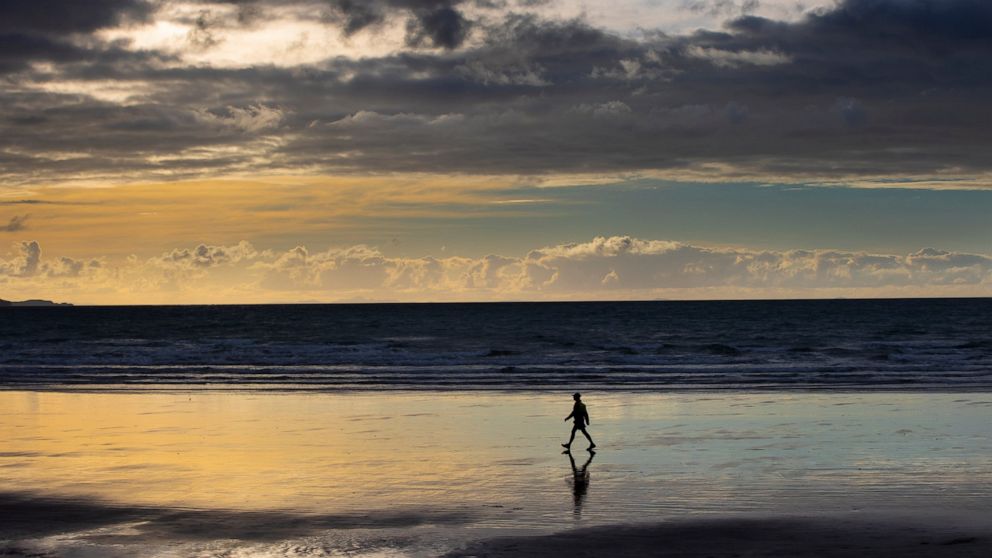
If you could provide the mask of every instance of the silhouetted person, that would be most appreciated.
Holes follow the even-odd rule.
[[[572,412],[564,420],[574,419],[573,427],[571,433],[568,443],[562,444],[563,448],[569,449],[575,437],[576,431],[581,431],[588,440],[590,444],[589,449],[595,448],[596,446],[586,429],[586,427],[590,422],[589,416],[585,406],[581,401],[581,394],[577,392],[573,394],[574,403]]]
[[[575,461],[570,451],[564,452],[569,458],[573,474],[573,490],[574,512],[577,517],[581,514],[581,508],[583,500],[587,492],[590,476],[587,469],[596,454],[593,450],[589,450],[589,457],[581,468],[577,468]]]

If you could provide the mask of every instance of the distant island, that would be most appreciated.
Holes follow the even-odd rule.
[[[21,301],[11,301],[0,299],[0,307],[39,307],[62,306],[72,306],[72,303],[59,303],[47,300],[37,299],[32,299]]]

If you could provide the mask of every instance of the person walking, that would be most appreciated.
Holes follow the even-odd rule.
[[[574,420],[570,438],[568,442],[560,445],[570,451],[570,447],[575,437],[576,431],[581,431],[588,440],[591,445],[587,448],[592,451],[596,446],[586,428],[590,423],[589,415],[585,405],[581,400],[581,394],[577,392],[573,394],[574,403],[572,411],[563,421]]]

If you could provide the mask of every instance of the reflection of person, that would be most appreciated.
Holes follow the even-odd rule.
[[[590,422],[589,416],[585,405],[581,402],[581,393],[574,393],[573,398],[575,402],[571,414],[567,416],[564,420],[574,419],[573,426],[569,442],[561,445],[567,449],[569,449],[575,437],[576,431],[581,431],[588,440],[590,444],[589,449],[595,448],[596,446],[586,429],[586,427]]]
[[[585,463],[579,469],[577,466],[571,452],[566,450],[565,452],[568,456],[570,461],[573,474],[573,489],[574,511],[576,516],[581,515],[581,507],[588,488],[590,476],[587,469],[596,454],[593,450],[589,450],[589,456]]]

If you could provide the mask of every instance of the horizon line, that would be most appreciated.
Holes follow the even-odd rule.
[[[908,297],[904,296],[882,297],[820,297],[798,298],[737,298],[715,299],[689,299],[667,298],[642,299],[526,300],[433,301],[398,301],[380,300],[358,301],[319,301],[232,303],[228,302],[210,303],[120,304],[78,304],[70,302],[57,302],[41,299],[28,299],[28,301],[37,301],[51,303],[50,305],[16,305],[24,301],[16,301],[0,298],[4,301],[16,304],[8,306],[0,305],[0,309],[15,308],[65,308],[134,307],[138,308],[159,307],[260,306],[333,306],[384,305],[486,305],[509,304],[629,304],[662,302],[669,303],[747,302],[802,302],[825,301],[896,301],[919,300],[985,300],[992,299],[992,295],[985,296],[924,296]]]

